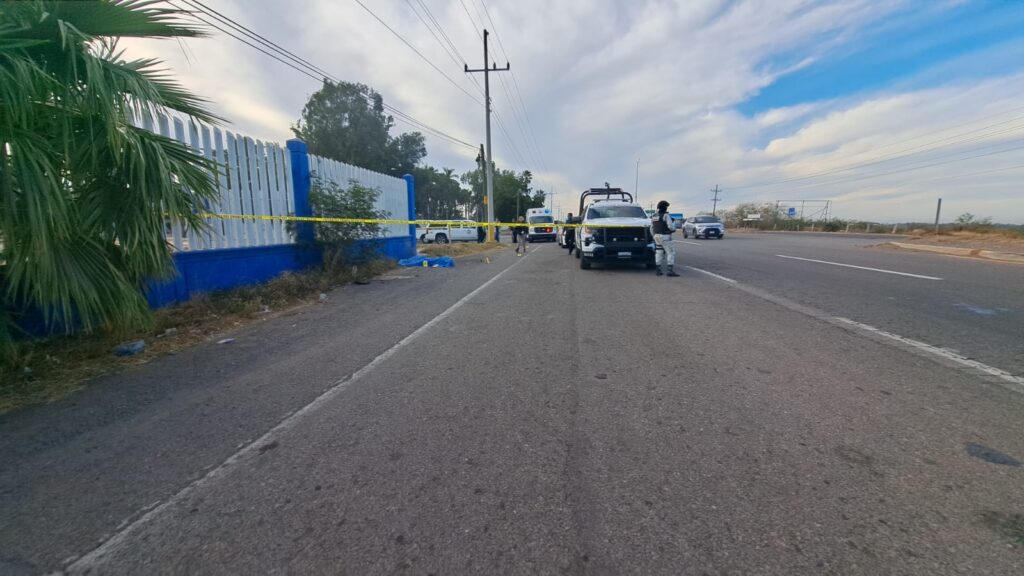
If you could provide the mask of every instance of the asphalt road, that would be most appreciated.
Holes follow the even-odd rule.
[[[680,244],[682,278],[658,278],[643,269],[582,269],[554,245],[537,246],[523,259],[504,253],[460,260],[457,269],[399,270],[389,280],[334,291],[329,301],[240,330],[231,345],[207,344],[96,383],[64,402],[0,418],[0,573],[193,574],[245,573],[410,574],[541,573],[623,574],[1018,574],[1024,571],[1024,542],[1014,543],[1008,519],[1024,513],[1024,469],[1006,458],[1024,460],[1021,314],[1024,267],[864,248],[865,239],[765,234]],[[783,257],[779,255],[903,272],[913,277]]]

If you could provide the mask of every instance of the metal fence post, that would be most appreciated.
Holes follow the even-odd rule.
[[[292,178],[294,202],[294,212],[296,217],[309,217],[314,216],[310,202],[310,195],[311,181],[309,164],[308,147],[303,141],[296,139],[289,139],[286,144],[291,158]],[[295,227],[296,233],[296,240],[300,243],[313,243],[315,239],[315,229],[312,222],[297,222]]]
[[[406,181],[407,189],[408,219],[412,221],[417,220],[417,216],[415,200],[415,177],[411,174],[406,174],[402,177]],[[412,237],[415,244],[416,238],[416,224],[408,224],[408,233],[410,237]]]

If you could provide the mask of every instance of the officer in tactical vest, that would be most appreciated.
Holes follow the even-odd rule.
[[[652,230],[654,237],[656,254],[655,259],[657,276],[666,275],[670,277],[680,276],[674,272],[675,250],[672,234],[675,229],[673,219],[667,212],[669,205],[667,201],[662,200],[657,205],[657,211],[652,221]],[[663,264],[667,265],[667,271],[663,272],[662,268]]]

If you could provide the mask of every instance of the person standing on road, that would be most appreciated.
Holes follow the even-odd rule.
[[[657,205],[657,211],[652,221],[652,231],[654,236],[656,276],[666,275],[670,277],[680,276],[674,272],[675,250],[672,234],[675,230],[673,219],[667,212],[669,205],[668,201],[662,200]],[[667,271],[663,272],[662,267],[664,263],[667,267]]]
[[[562,232],[565,246],[568,250],[569,254],[572,255],[575,247],[575,228],[563,226]],[[566,220],[566,224],[573,224],[573,216],[570,212]]]
[[[517,225],[513,227],[513,233],[517,240],[516,255],[525,255],[526,251],[526,244],[528,228],[525,224],[525,219],[523,216],[519,216]]]

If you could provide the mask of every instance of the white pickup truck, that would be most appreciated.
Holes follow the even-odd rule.
[[[581,269],[589,269],[594,262],[608,263],[614,261],[643,263],[649,270],[654,268],[655,247],[651,230],[651,223],[641,205],[634,202],[632,195],[617,188],[588,189],[580,197],[581,222],[576,231],[575,255],[579,258]]]
[[[440,221],[430,223],[427,227],[417,228],[417,236],[422,243],[433,243],[444,244],[456,241],[477,241],[477,223],[469,220],[452,220],[450,221]]]

